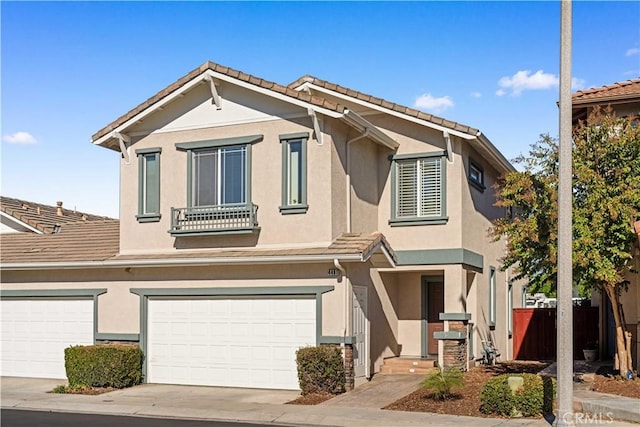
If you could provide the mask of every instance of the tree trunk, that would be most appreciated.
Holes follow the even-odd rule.
[[[605,286],[604,289],[611,303],[615,323],[616,335],[616,350],[620,373],[623,378],[626,378],[627,371],[632,369],[632,366],[630,354],[631,350],[630,345],[628,345],[626,325],[624,322],[624,317],[623,308],[619,301],[619,284]]]

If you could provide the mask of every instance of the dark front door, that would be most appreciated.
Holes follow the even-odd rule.
[[[426,321],[426,327],[424,332],[427,336],[422,339],[426,342],[426,352],[423,356],[438,354],[438,341],[433,336],[434,332],[440,332],[444,330],[444,322],[439,319],[439,314],[444,312],[444,284],[442,278],[426,278],[423,282],[423,306],[424,308],[423,317]]]

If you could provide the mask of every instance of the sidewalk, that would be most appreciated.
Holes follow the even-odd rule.
[[[299,395],[294,391],[281,391],[147,384],[94,396],[46,393],[63,381],[52,380],[12,378],[4,377],[1,382],[1,408],[63,412],[92,413],[116,415],[206,420],[239,421],[281,425],[341,426],[368,427],[443,426],[549,426],[550,422],[543,419],[518,419],[478,418],[422,413],[391,411],[365,407],[373,395],[383,394],[382,387],[390,387],[382,381],[376,391],[370,386],[364,389],[361,399],[343,397],[342,404],[306,406],[283,404]],[[615,421],[601,423],[613,426],[630,426],[634,424]]]

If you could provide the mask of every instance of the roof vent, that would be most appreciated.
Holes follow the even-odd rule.
[[[21,208],[24,210],[27,210],[28,209],[28,205],[25,203],[23,203]]]
[[[61,201],[57,201],[56,203],[57,207],[56,214],[58,216],[63,216],[63,212],[62,209],[63,202]]]
[[[60,232],[61,230],[61,225],[59,224],[55,224],[52,230],[52,234],[56,234]]]
[[[38,206],[36,210],[37,214],[40,215],[41,213],[40,207]]]

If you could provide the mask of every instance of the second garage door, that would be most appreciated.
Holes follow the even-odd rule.
[[[151,298],[148,305],[147,382],[158,383],[283,389],[299,389],[295,353],[298,348],[316,344],[316,301],[312,298],[247,298],[155,299]]]

